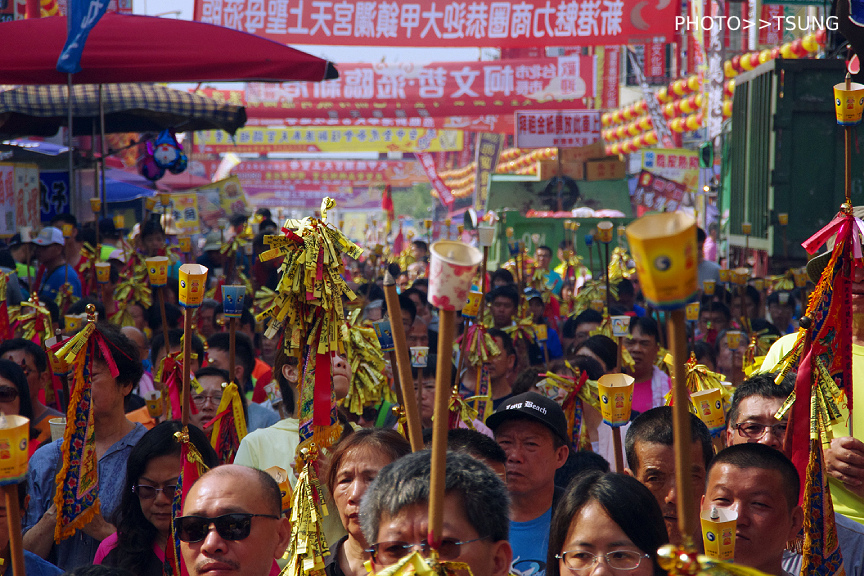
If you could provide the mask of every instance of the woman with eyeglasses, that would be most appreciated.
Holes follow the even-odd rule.
[[[31,441],[39,437],[40,431],[35,428],[33,411],[27,378],[21,366],[10,360],[0,359],[0,412],[6,415],[19,415],[30,419],[30,435],[29,454],[32,455],[39,446],[39,442]]]
[[[595,470],[582,473],[574,478],[558,505],[551,522],[546,572],[547,576],[595,576],[599,574],[625,576],[661,576],[666,574],[656,561],[657,548],[668,542],[668,536],[659,505],[648,489],[634,478],[621,474],[600,472]]]
[[[145,434],[131,451],[127,463],[126,478],[117,515],[118,519],[117,532],[103,541],[97,551],[94,563],[122,568],[137,576],[158,576],[162,574],[166,546],[170,536],[172,501],[181,468],[181,446],[174,434],[183,430],[178,421],[168,421],[159,424]],[[194,426],[189,426],[190,440],[201,455],[205,464],[212,468],[219,464],[217,457],[204,433]]]
[[[334,499],[335,505],[347,535],[330,547],[331,556],[325,568],[326,576],[366,576],[364,563],[370,559],[369,546],[362,534],[359,515],[360,502],[367,488],[384,466],[411,452],[409,443],[393,429],[369,428],[357,431],[345,437],[334,447],[326,477],[327,486]]]

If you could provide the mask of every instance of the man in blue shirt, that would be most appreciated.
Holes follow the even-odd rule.
[[[493,432],[496,440],[506,454],[507,487],[511,498],[510,517],[510,541],[513,551],[512,573],[521,576],[534,576],[545,571],[553,506],[563,492],[554,483],[556,470],[564,465],[569,454],[567,422],[564,412],[556,402],[535,392],[527,392],[510,398],[487,419],[486,424]]]
[[[39,234],[33,241],[36,246],[36,256],[40,263],[40,270],[35,283],[40,300],[54,300],[61,287],[67,283],[71,286],[73,295],[80,298],[82,294],[80,278],[74,268],[66,263],[65,252],[65,239],[60,229],[48,226],[42,229]]]

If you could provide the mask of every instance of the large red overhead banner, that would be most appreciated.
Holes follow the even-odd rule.
[[[427,177],[417,161],[385,160],[349,160],[305,159],[283,160],[269,159],[267,160],[245,160],[232,169],[232,174],[238,177],[245,190],[247,187],[289,189],[295,187],[322,184],[331,186],[390,185],[396,187],[409,187],[416,183],[427,182]]]
[[[195,0],[195,19],[260,35],[287,44],[347,45],[351,46],[474,47],[499,47],[645,44],[649,42],[671,41],[675,36],[674,21],[680,3],[669,0],[502,0],[494,1],[378,0]]]
[[[594,105],[596,68],[594,56],[568,56],[559,58],[518,59],[476,62],[446,62],[426,64],[347,64],[339,66],[339,78],[323,82],[249,83],[246,88],[245,102],[247,117],[251,119],[317,118],[338,119],[420,117],[457,117],[511,114],[518,109],[585,109]]]

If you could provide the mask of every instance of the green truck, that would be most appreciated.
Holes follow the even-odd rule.
[[[719,204],[729,216],[725,232],[731,247],[743,247],[747,241],[750,248],[767,251],[773,269],[777,272],[806,263],[807,254],[800,244],[831,221],[845,199],[844,160],[844,129],[836,123],[833,86],[844,81],[846,71],[843,60],[786,60],[778,58],[736,78],[730,130],[724,134],[723,161]],[[853,206],[864,204],[864,142],[857,144],[857,128],[853,130],[851,184]],[[742,234],[742,224],[749,222],[753,226],[749,240]],[[788,225],[782,226],[778,217],[788,213]]]

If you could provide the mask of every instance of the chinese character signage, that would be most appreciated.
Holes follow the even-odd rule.
[[[500,134],[491,134],[486,133],[479,135],[476,144],[476,151],[475,188],[474,203],[475,209],[480,210],[485,208],[488,189],[489,179],[498,163],[498,161],[505,139],[504,135]]]
[[[455,200],[450,189],[444,182],[438,174],[433,155],[427,152],[416,153],[416,155],[429,181],[437,193],[439,198],[449,211]]]
[[[325,184],[311,184],[276,189],[267,187],[263,188],[254,186],[244,187],[244,191],[251,205],[257,209],[262,207],[273,208],[279,207],[312,210],[319,209],[322,201],[326,196],[334,199],[341,210],[360,210],[381,211],[381,195],[380,188],[365,186],[358,187],[342,186],[336,187]]]
[[[39,169],[37,164],[15,164],[15,215],[17,228],[24,226],[30,226],[33,230],[37,229],[41,226],[39,215],[40,200]]]
[[[494,1],[385,0],[195,0],[195,19],[263,36],[285,44],[343,45],[347,46],[474,47],[526,47],[642,44],[649,40],[671,42],[675,36],[674,18],[680,9],[677,2],[647,2],[640,0],[501,0]]]
[[[15,167],[13,164],[0,164],[0,236],[13,236],[17,231],[16,223],[15,194],[15,177],[14,179]]]
[[[234,138],[223,131],[205,131],[196,134],[196,152],[212,153],[229,152],[257,153],[280,152],[332,152],[349,151],[353,152],[424,151],[451,151],[462,150],[463,136],[460,131],[427,129],[362,127],[336,128],[303,127],[289,128],[269,128],[243,128],[237,131]]]
[[[170,202],[166,209],[173,215],[174,225],[180,235],[200,233],[200,224],[197,194],[193,191],[189,192],[170,194]]]
[[[67,170],[57,171],[49,171],[41,170],[39,174],[40,200],[40,221],[44,224],[49,222],[58,214],[70,212],[70,197],[69,174]]]
[[[598,53],[602,53],[602,57],[598,57],[597,64],[598,71],[601,71],[599,86],[597,90],[595,109],[614,109],[619,107],[619,83],[621,55],[620,47],[616,46],[608,46],[604,48],[598,49]]]
[[[478,130],[506,133],[511,126],[497,125],[487,117],[491,115],[510,115],[518,109],[586,109],[595,97],[595,56],[573,55],[555,58],[521,59],[475,62],[445,62],[422,65],[409,63],[393,64],[344,64],[339,66],[339,78],[322,82],[249,83],[243,99],[235,91],[220,93],[216,99],[244,105],[250,124],[264,123],[269,120],[285,121],[287,117],[298,123],[305,119],[321,119],[333,122],[358,119],[374,120],[385,126],[384,119],[389,118],[391,127],[400,119],[402,127],[464,129],[479,123]],[[204,90],[204,95],[216,97],[215,91]]]
[[[520,148],[565,147],[565,148],[586,146],[600,140],[601,122],[601,114],[598,109],[588,111],[519,111],[515,113],[516,132],[516,146]]]
[[[676,182],[683,184],[688,191],[694,191],[698,184],[699,165],[698,160],[698,152],[694,150],[682,149],[644,149],[642,153],[642,169]]]
[[[409,187],[417,183],[428,181],[418,161],[301,159],[289,160],[270,160],[245,160],[232,170],[232,174],[237,176],[244,189],[250,186],[260,187],[285,188],[289,186],[306,186],[316,184],[325,184],[330,186],[381,185],[389,184],[394,187]]]
[[[633,201],[639,216],[648,211],[662,212],[666,211],[671,212],[678,209],[687,191],[686,186],[644,170],[640,174],[633,197]]]

